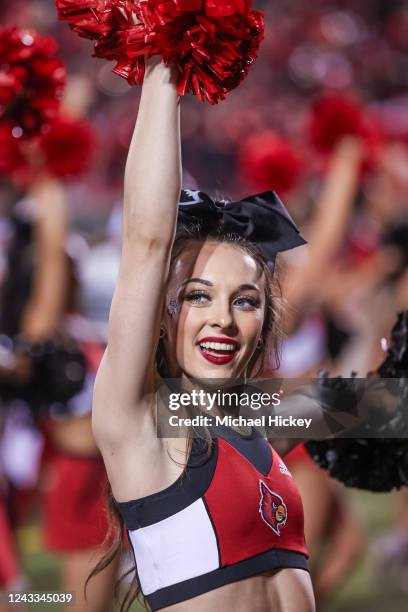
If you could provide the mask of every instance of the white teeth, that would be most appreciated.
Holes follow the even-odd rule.
[[[201,348],[218,350],[231,351],[232,351],[236,350],[236,346],[235,344],[231,344],[212,342],[204,342],[199,344]]]

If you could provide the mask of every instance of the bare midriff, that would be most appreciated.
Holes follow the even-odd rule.
[[[315,603],[312,585],[309,573],[301,569],[285,568],[235,582],[221,587],[180,603],[164,608],[162,612],[212,612],[220,610],[224,612],[315,612]]]

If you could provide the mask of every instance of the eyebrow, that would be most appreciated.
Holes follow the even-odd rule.
[[[241,291],[250,290],[254,290],[259,292],[259,288],[255,285],[246,283],[248,284],[243,284],[238,287],[239,290]]]
[[[212,287],[214,285],[210,281],[196,277],[192,278],[186,279],[181,283],[181,287],[185,287],[188,283],[194,282],[203,284],[206,286]]]
[[[213,287],[213,283],[207,280],[196,277],[192,278],[190,278],[185,280],[181,283],[181,287],[185,287],[188,283],[194,282],[203,284],[204,285],[209,287]],[[259,292],[259,288],[255,285],[254,284],[244,283],[246,284],[241,284],[238,288],[239,291],[250,290],[254,290]]]

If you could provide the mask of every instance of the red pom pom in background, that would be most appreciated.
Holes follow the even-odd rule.
[[[252,10],[250,0],[123,0],[56,0],[59,17],[68,22],[73,30],[83,37],[95,40],[94,55],[118,62],[112,71],[127,79],[131,85],[144,81],[144,56],[160,55],[165,63],[175,65],[179,75],[177,83],[179,95],[192,92],[200,99],[214,104],[221,100],[245,78],[257,54],[264,30],[263,13]]]
[[[364,133],[364,113],[362,105],[356,100],[346,96],[338,95],[325,95],[314,103],[311,109],[310,122],[309,126],[311,143],[319,151],[325,153],[331,152],[342,138],[348,135],[358,136],[362,137]]]
[[[55,118],[58,112],[61,98],[65,83],[65,69],[63,63],[55,57],[57,46],[53,38],[48,36],[41,36],[33,31],[25,30],[20,30],[14,27],[0,28],[0,121],[20,131],[22,136],[27,137],[35,136],[43,126]]]
[[[12,125],[4,123],[0,125],[0,177],[4,177],[10,180],[19,187],[26,188],[39,174],[46,173],[61,179],[77,178],[86,172],[91,164],[95,147],[95,138],[94,133],[88,121],[66,118],[60,116],[44,129],[42,134],[36,138],[28,140],[14,137]]]
[[[38,145],[44,160],[45,170],[54,176],[61,178],[67,178],[78,177],[88,170],[91,163],[95,146],[95,142],[94,133],[88,122],[81,120],[58,117],[49,127],[40,139]]]
[[[30,173],[29,165],[21,147],[21,140],[13,136],[13,125],[3,122],[0,126],[0,177],[5,177],[17,183],[24,182],[26,178]]]
[[[363,167],[363,171],[370,170],[376,165],[384,139],[383,132],[380,124],[370,114],[358,100],[348,96],[331,94],[324,96],[315,102],[311,109],[309,125],[309,137],[312,144],[320,153],[327,154],[332,152],[341,139],[350,136],[358,137],[364,142],[365,148]]]
[[[238,157],[239,171],[244,176],[254,189],[261,191],[268,190],[274,190],[283,195],[294,188],[299,180],[303,170],[303,162],[290,141],[269,129],[250,136],[240,147]]]

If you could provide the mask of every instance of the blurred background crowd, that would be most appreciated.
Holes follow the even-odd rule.
[[[406,0],[317,0],[310,4],[295,0],[268,2],[258,0],[254,6],[265,11],[265,39],[247,80],[223,102],[213,107],[188,95],[182,101],[184,184],[231,200],[272,188],[278,191],[309,244],[281,257],[279,264],[286,314],[279,375],[290,377],[316,376],[323,368],[334,374],[364,376],[381,363],[397,313],[408,307],[408,5]],[[73,35],[67,25],[58,21],[53,0],[0,0],[0,24],[32,29],[55,37],[67,69],[67,85],[63,105],[67,116],[87,119],[92,130],[92,154],[82,175],[68,180],[49,179],[16,181],[0,176],[0,355],[0,378],[8,356],[7,338],[19,332],[36,343],[59,334],[73,337],[86,355],[85,385],[70,403],[68,412],[58,401],[47,416],[33,417],[21,401],[8,401],[0,418],[0,484],[3,502],[0,508],[0,587],[8,589],[77,591],[77,611],[101,612],[115,609],[109,602],[117,568],[91,582],[89,603],[83,601],[82,586],[97,559],[96,551],[106,532],[102,498],[104,471],[91,435],[89,410],[93,379],[106,339],[107,316],[120,256],[122,178],[140,92],[112,73],[108,62],[91,58],[91,43]],[[408,607],[408,495],[404,492],[381,495],[348,491],[316,467],[301,446],[287,461],[300,487],[306,515],[306,537],[312,552],[312,568],[320,610],[401,612]],[[56,155],[64,156],[64,145]]]

